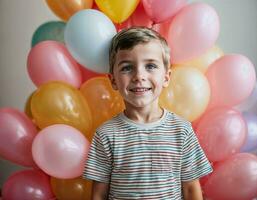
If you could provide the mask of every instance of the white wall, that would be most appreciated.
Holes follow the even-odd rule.
[[[5,107],[9,106],[23,110],[27,98],[35,89],[27,74],[26,67],[26,61],[28,53],[30,49],[31,39],[32,35],[38,26],[44,23],[44,22],[57,19],[48,8],[44,0],[28,0],[24,1],[20,0],[0,0],[0,107]],[[187,2],[205,2],[214,7],[216,10],[220,18],[221,28],[220,35],[217,44],[226,54],[231,53],[238,53],[247,56],[257,67],[257,0],[190,0]],[[0,159],[0,188],[11,172],[21,169],[19,166],[12,164],[7,161]]]

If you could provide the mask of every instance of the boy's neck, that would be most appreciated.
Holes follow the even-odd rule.
[[[128,118],[136,122],[143,123],[149,123],[157,121],[161,118],[164,112],[164,110],[160,107],[159,106],[155,108],[126,108],[124,111],[124,115]]]

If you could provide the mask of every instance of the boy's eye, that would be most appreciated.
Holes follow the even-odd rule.
[[[146,63],[146,68],[147,70],[151,70],[157,68],[158,66],[157,65],[152,63],[148,63],[147,65]]]
[[[122,66],[120,70],[122,72],[130,72],[132,70],[132,66],[130,65],[124,65],[126,66]]]

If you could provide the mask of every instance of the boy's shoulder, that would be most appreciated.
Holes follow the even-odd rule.
[[[171,112],[173,111],[166,110],[168,117],[173,123],[177,123],[183,125],[191,127],[191,122],[190,122],[181,116],[176,114],[177,113]]]
[[[118,114],[112,118],[106,121],[99,126],[96,130],[96,132],[105,132],[109,130],[110,131],[114,131],[115,127],[119,126],[121,123],[120,117],[121,113]]]

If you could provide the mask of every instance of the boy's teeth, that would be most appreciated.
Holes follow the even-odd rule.
[[[131,89],[131,91],[136,92],[141,92],[148,91],[150,89],[148,88],[133,88],[135,89]]]

